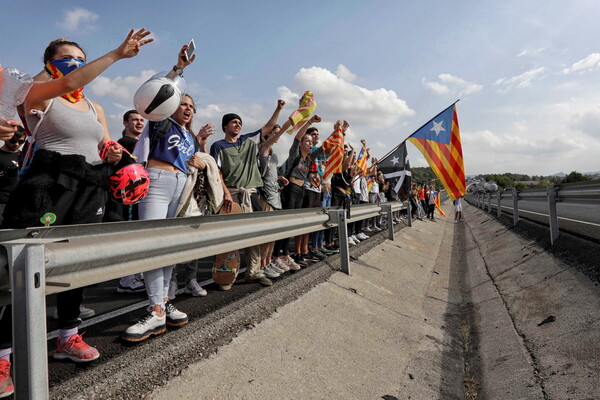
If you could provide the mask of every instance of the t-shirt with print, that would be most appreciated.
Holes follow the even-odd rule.
[[[294,137],[293,145],[290,148],[286,169],[288,172],[288,177],[293,177],[300,180],[305,181],[307,178],[310,170],[310,166],[314,159],[315,161],[319,155],[323,154],[323,147],[317,147],[309,153],[306,159],[302,158],[299,152],[300,141]]]
[[[327,155],[323,152],[317,156],[310,166],[309,173],[308,177],[304,184],[305,189],[310,190],[314,192],[321,193],[321,189],[322,183],[326,183],[330,183],[330,181],[324,182],[322,178],[325,168],[327,160]],[[315,166],[318,174],[318,180],[319,184],[315,185],[314,179],[311,179],[311,174]],[[311,150],[313,152],[317,151],[321,147],[313,146]]]
[[[161,139],[148,157],[148,159],[155,159],[167,162],[183,172],[187,174],[187,162],[195,151],[195,144],[192,135],[185,129],[171,119],[172,124],[169,130],[165,132]],[[151,144],[155,134],[160,133],[160,127],[167,121],[162,121],[157,124],[155,129],[149,133],[150,142]]]
[[[215,160],[221,171],[225,183],[227,187],[248,189],[262,187],[263,183],[258,166],[257,155],[257,142],[260,137],[261,129],[256,131],[246,134],[240,136],[236,142],[232,143],[222,140],[213,143],[210,149],[210,154]]]

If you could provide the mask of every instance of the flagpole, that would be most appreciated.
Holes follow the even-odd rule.
[[[433,117],[420,127],[411,133],[404,141],[404,142],[409,138],[416,132],[423,128],[424,127],[430,122],[436,118],[458,102],[461,100],[459,99],[457,99],[457,100]]]

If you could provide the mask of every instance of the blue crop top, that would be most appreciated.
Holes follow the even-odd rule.
[[[172,127],[166,132],[147,159],[155,159],[167,162],[183,172],[187,173],[187,162],[195,151],[195,146],[192,134],[172,120]],[[161,121],[156,124],[156,130],[149,132],[150,143],[152,143],[155,134],[159,132],[162,125],[166,121]]]

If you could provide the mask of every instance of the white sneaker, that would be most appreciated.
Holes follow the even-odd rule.
[[[348,238],[351,239],[356,243],[354,244],[356,244],[360,242],[361,240],[356,236],[358,235],[353,235]]]
[[[288,258],[283,260],[285,264],[289,267],[290,270],[296,271],[301,269],[301,266],[295,262],[292,258],[293,257],[288,257]]]
[[[189,321],[186,313],[184,313],[176,308],[169,300],[165,305],[166,321],[166,325],[173,327],[178,327],[187,324]]]
[[[363,229],[363,232],[368,232],[366,233],[373,232],[373,230],[369,227],[367,227]]]
[[[153,335],[157,335],[166,332],[166,314],[162,317],[158,317],[154,311],[149,314],[141,318],[136,324],[129,327],[122,336],[122,339],[135,342],[144,340]]]
[[[382,228],[381,228],[377,226],[376,226],[373,228],[375,232],[376,230],[377,232],[382,231]]]
[[[285,272],[289,271],[290,269],[290,268],[285,262],[285,261],[278,257],[274,259],[274,263],[277,267]]]
[[[203,296],[207,296],[207,291],[200,286],[196,279],[193,279],[187,282],[184,292],[187,294],[190,294],[195,297]]]
[[[286,271],[282,269],[275,263],[273,262],[267,265],[270,269],[281,275],[282,274]]]
[[[348,244],[349,246],[353,246],[357,244],[357,242],[352,239],[354,238],[350,237],[348,239]]]
[[[168,294],[168,299],[171,300],[175,299],[178,289],[178,285],[177,280],[172,278],[170,281],[169,285]]]
[[[270,279],[274,279],[279,277],[280,275],[280,274],[273,270],[269,263],[263,270],[265,276]]]
[[[359,239],[362,240],[364,240],[368,239],[368,236],[362,233],[362,232],[355,236]]]

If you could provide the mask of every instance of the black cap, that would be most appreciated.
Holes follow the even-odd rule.
[[[222,128],[224,131],[225,126],[230,122],[235,119],[239,119],[241,123],[242,121],[242,120],[240,116],[234,113],[227,113],[229,114],[225,114],[222,118]]]

